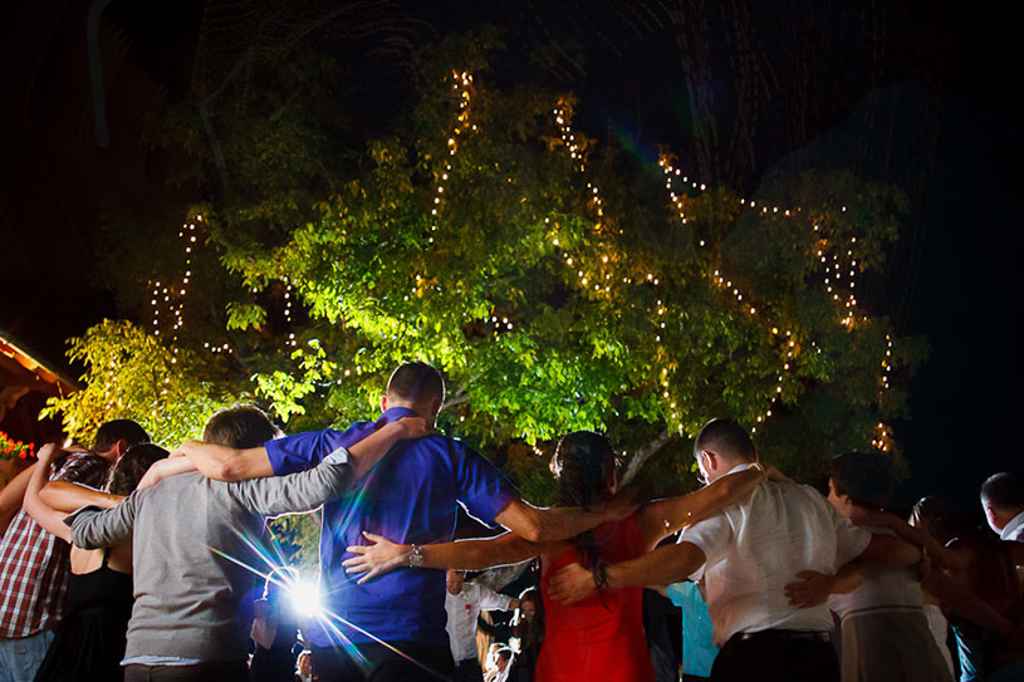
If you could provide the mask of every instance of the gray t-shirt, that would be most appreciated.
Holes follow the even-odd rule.
[[[131,538],[133,545],[134,605],[127,635],[126,659],[141,657],[179,658],[226,662],[246,660],[250,624],[241,616],[241,600],[259,577],[240,563],[266,573],[271,569],[258,555],[266,517],[311,511],[342,493],[352,479],[346,450],[337,451],[312,470],[291,475],[231,483],[208,479],[196,472],[168,478],[152,488],[136,491],[117,507],[104,511],[93,508],[82,509],[67,519],[75,546],[90,549],[120,544]]]

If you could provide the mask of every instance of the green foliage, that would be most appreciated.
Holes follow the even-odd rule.
[[[76,441],[90,445],[98,427],[106,421],[117,418],[130,418],[140,423],[156,442],[172,448],[185,439],[199,437],[205,420],[217,410],[237,402],[223,378],[209,375],[209,368],[194,354],[185,350],[172,351],[153,336],[127,321],[107,320],[90,328],[84,336],[69,339],[69,358],[83,364],[87,370],[81,377],[84,389],[66,396],[51,398],[41,416],[62,415],[65,432]]]
[[[210,246],[220,260],[211,318],[182,332],[178,355],[132,326],[106,323],[72,345],[73,356],[87,363],[86,392],[53,403],[77,434],[113,413],[159,420],[166,437],[193,433],[215,406],[249,392],[268,402],[291,429],[336,425],[371,416],[390,370],[402,360],[423,359],[443,369],[450,385],[442,425],[485,451],[504,451],[504,464],[529,499],[549,501],[554,490],[545,460],[560,435],[576,429],[606,430],[627,459],[665,432],[672,437],[641,475],[653,492],[669,493],[686,486],[692,463],[689,438],[712,416],[732,415],[753,428],[764,456],[806,478],[822,471],[829,456],[846,448],[868,448],[879,422],[907,414],[905,392],[881,388],[881,362],[892,362],[895,379],[907,376],[924,357],[923,341],[900,338],[880,309],[886,293],[866,294],[886,275],[886,254],[906,213],[902,193],[841,173],[813,173],[773,179],[755,198],[759,211],[725,187],[702,192],[618,150],[559,127],[572,119],[573,99],[532,86],[502,90],[488,84],[487,50],[501,44],[494,35],[440,46],[435,64],[420,71],[422,97],[394,135],[371,141],[340,178],[307,184],[320,167],[319,132],[303,117],[277,131],[233,130],[225,144],[246,182],[216,206],[207,207]],[[857,279],[857,306],[836,299],[819,252],[842,259],[844,283]],[[220,333],[231,332],[229,358],[197,352],[222,310]],[[286,300],[302,304],[294,317],[280,314]],[[777,204],[794,213],[759,210]]]
[[[268,399],[281,419],[287,422],[292,415],[299,415],[307,413],[301,401],[307,396],[314,393],[320,385],[331,378],[336,370],[336,364],[326,359],[326,353],[316,339],[307,342],[311,350],[298,349],[291,354],[292,359],[297,361],[297,371],[293,373],[277,370],[271,373],[258,374],[254,376],[257,395]]]
[[[243,331],[249,329],[259,330],[266,324],[267,318],[266,310],[262,307],[256,304],[244,304],[232,302],[228,304],[227,309],[228,316],[226,326],[227,330],[238,330]]]

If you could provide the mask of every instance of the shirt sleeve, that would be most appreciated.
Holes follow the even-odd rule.
[[[851,522],[839,515],[829,503],[827,506],[831,511],[836,534],[836,570],[860,556],[870,543],[872,534],[869,530],[855,526]]]
[[[472,517],[491,527],[496,524],[495,517],[502,512],[509,503],[518,497],[499,469],[486,459],[456,441],[451,441],[450,446],[453,452],[458,501]]]
[[[90,453],[83,453],[75,452],[68,455],[61,465],[51,477],[50,480],[59,480],[86,485],[95,488],[103,487],[109,468],[108,463],[101,458]]]
[[[228,483],[222,483],[228,486],[232,495],[240,504],[251,512],[266,516],[274,516],[283,514],[308,512],[341,495],[351,480],[351,472],[348,466],[348,453],[343,447],[323,458],[322,462],[310,470],[288,475]]]
[[[264,446],[274,474],[280,476],[306,471],[316,466],[341,446],[350,446],[353,442],[345,442],[347,433],[329,429],[324,430],[300,433],[269,441]]]
[[[486,611],[497,610],[508,611],[512,597],[501,594],[483,585],[477,585],[478,597],[478,602],[481,610]]]
[[[715,563],[722,557],[732,538],[733,534],[731,524],[725,514],[718,514],[695,524],[684,530],[679,542],[692,544],[699,548],[704,553],[706,560],[705,565]],[[696,581],[703,574],[704,566],[691,574],[690,579]]]
[[[133,493],[125,500],[111,509],[101,510],[97,507],[86,507],[65,518],[65,522],[72,530],[72,542],[75,546],[85,549],[94,549],[121,544],[131,538],[137,510],[139,491]]]

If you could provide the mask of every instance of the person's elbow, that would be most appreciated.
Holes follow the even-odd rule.
[[[237,450],[233,455],[225,458],[215,460],[208,465],[208,477],[223,481],[232,482],[246,480],[252,477],[249,471],[246,461]]]
[[[550,540],[550,531],[545,525],[543,515],[541,511],[536,509],[530,509],[529,513],[525,514],[521,526],[516,532],[522,539],[534,544],[545,542]]]
[[[548,542],[550,534],[544,522],[544,514],[541,510],[530,507],[526,507],[515,529],[515,534],[527,542],[534,544]]]
[[[90,533],[85,529],[72,526],[72,530],[70,539],[70,543],[76,547],[86,550],[90,550],[99,549],[106,546],[99,541],[99,538]]]
[[[61,492],[55,488],[52,484],[48,484],[40,489],[37,494],[40,501],[49,507],[55,509],[61,509],[63,500]]]

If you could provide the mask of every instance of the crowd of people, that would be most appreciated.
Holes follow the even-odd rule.
[[[991,531],[960,522],[949,504],[929,497],[916,507],[909,523],[886,511],[894,487],[889,459],[882,454],[846,453],[833,459],[827,496],[761,463],[748,433],[732,419],[712,419],[695,438],[693,452],[704,486],[692,494],[640,503],[620,484],[613,445],[601,434],[579,431],[562,437],[550,465],[557,481],[556,506],[541,509],[524,501],[497,468],[459,441],[432,431],[445,397],[441,373],[427,364],[410,361],[392,372],[376,421],[286,436],[257,407],[240,406],[219,412],[203,427],[203,440],[186,442],[171,453],[153,444],[137,423],[121,419],[100,426],[91,448],[44,446],[37,462],[0,491],[0,520],[7,523],[0,546],[0,682],[42,680],[387,682],[393,680],[652,682],[671,679],[851,682],[1024,680],[1024,487],[1014,474],[1000,473],[987,480],[979,495]],[[313,588],[277,552],[266,526],[267,518],[322,509],[319,577]],[[652,659],[644,614],[644,589],[658,589],[682,610],[682,670]],[[535,585],[512,594],[476,571],[525,563],[537,567]],[[454,540],[459,508],[485,525],[506,530],[496,537]],[[514,612],[510,627],[500,628],[481,613]]]

